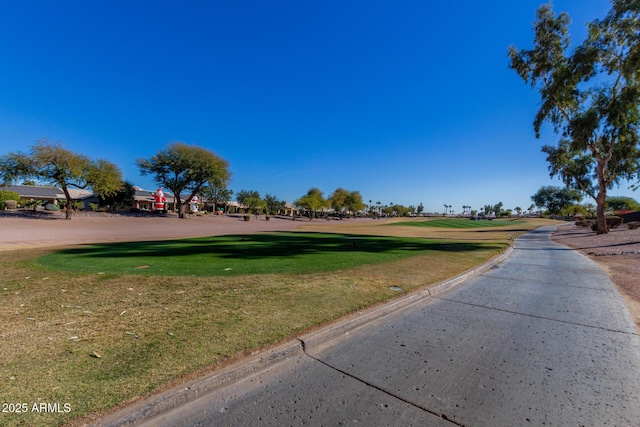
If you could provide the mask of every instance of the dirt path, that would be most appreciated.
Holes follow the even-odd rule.
[[[579,250],[601,266],[609,275],[625,299],[628,308],[640,334],[640,229],[631,230],[625,225],[615,229],[604,235],[597,235],[589,229],[572,225],[558,227],[558,231],[553,236],[553,240]]]
[[[338,221],[299,219],[295,221],[288,217],[274,216],[268,222],[263,215],[258,218],[252,215],[250,221],[244,221],[242,215],[234,215],[216,216],[212,215],[192,216],[182,219],[172,216],[158,216],[148,215],[142,216],[120,215],[78,214],[70,220],[64,220],[64,214],[42,214],[32,215],[9,211],[0,215],[0,251],[5,250],[64,245],[98,243],[122,241],[157,240],[235,234],[247,234],[266,231],[287,231],[311,224],[321,229],[329,226]],[[354,224],[361,222],[371,222],[371,219],[351,219],[344,221]]]

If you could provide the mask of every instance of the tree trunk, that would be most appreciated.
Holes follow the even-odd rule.
[[[183,209],[183,205],[180,200],[179,195],[176,195],[175,199],[176,201],[176,207],[178,211],[178,217],[181,218],[185,218],[185,215]]]
[[[597,225],[597,234],[608,234],[608,228],[606,222],[606,213],[607,185],[604,176],[606,164],[603,159],[597,159],[596,172],[598,183],[598,192],[596,196],[596,201],[597,217],[596,221]]]
[[[67,201],[65,209],[65,219],[67,220],[71,220],[72,218],[72,201],[73,201],[71,196],[66,185],[63,185],[62,188],[63,192],[65,195],[66,201]]]
[[[596,200],[597,206],[597,221],[596,219],[597,227],[597,234],[607,234],[608,230],[606,222],[606,190],[598,193]]]

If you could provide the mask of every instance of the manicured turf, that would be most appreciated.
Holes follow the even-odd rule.
[[[394,261],[416,255],[421,255],[433,251],[458,252],[491,249],[492,244],[466,243],[415,238],[381,237],[317,233],[279,233],[271,234],[237,235],[163,241],[131,242],[85,246],[56,252],[38,258],[37,262],[45,267],[61,270],[86,273],[179,276],[233,276],[257,274],[300,274],[339,270],[369,264]]]
[[[524,220],[503,219],[487,220],[481,220],[459,219],[441,219],[421,221],[398,222],[389,225],[396,226],[430,227],[439,228],[446,228],[463,229],[495,227],[500,227],[516,225],[525,223]]]

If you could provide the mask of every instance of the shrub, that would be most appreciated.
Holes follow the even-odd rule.
[[[245,214],[243,215],[244,221],[249,221],[251,217],[250,218],[250,214]]]
[[[595,222],[594,220],[580,220],[575,222],[575,225],[581,227],[592,227]]]
[[[57,205],[50,203],[49,203],[45,206],[45,210],[52,211],[59,211],[60,209],[61,208]]]
[[[20,200],[20,196],[18,193],[10,191],[4,190],[0,190],[0,202],[5,202],[9,200],[14,200],[12,201],[19,202]],[[3,203],[3,207],[7,204]]]
[[[611,217],[606,217],[606,220],[608,228],[615,228],[619,226],[623,223],[623,219],[622,217],[614,216],[609,216]]]
[[[623,222],[623,218],[616,216],[610,216],[605,218],[608,230],[609,229],[616,228],[622,224]],[[594,223],[591,227],[592,231],[597,231],[597,223]]]
[[[640,221],[631,221],[633,222],[629,222],[628,225],[629,229],[631,230],[635,229],[640,228]]]

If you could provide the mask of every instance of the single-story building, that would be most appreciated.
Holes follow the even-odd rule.
[[[62,190],[59,188],[51,186],[41,186],[19,185],[6,185],[0,187],[1,190],[10,191],[20,195],[21,199],[28,200],[34,199],[35,200],[40,200],[44,203],[58,204],[58,200],[65,200],[65,196]]]
[[[17,193],[24,200],[38,200],[45,204],[51,204],[58,205],[60,201],[65,201],[66,197],[62,189],[58,187],[48,186],[14,185],[4,185],[0,189]],[[69,193],[73,200],[82,202],[85,209],[89,209],[89,204],[94,203],[98,203],[98,197],[92,192],[84,189],[68,188]]]

